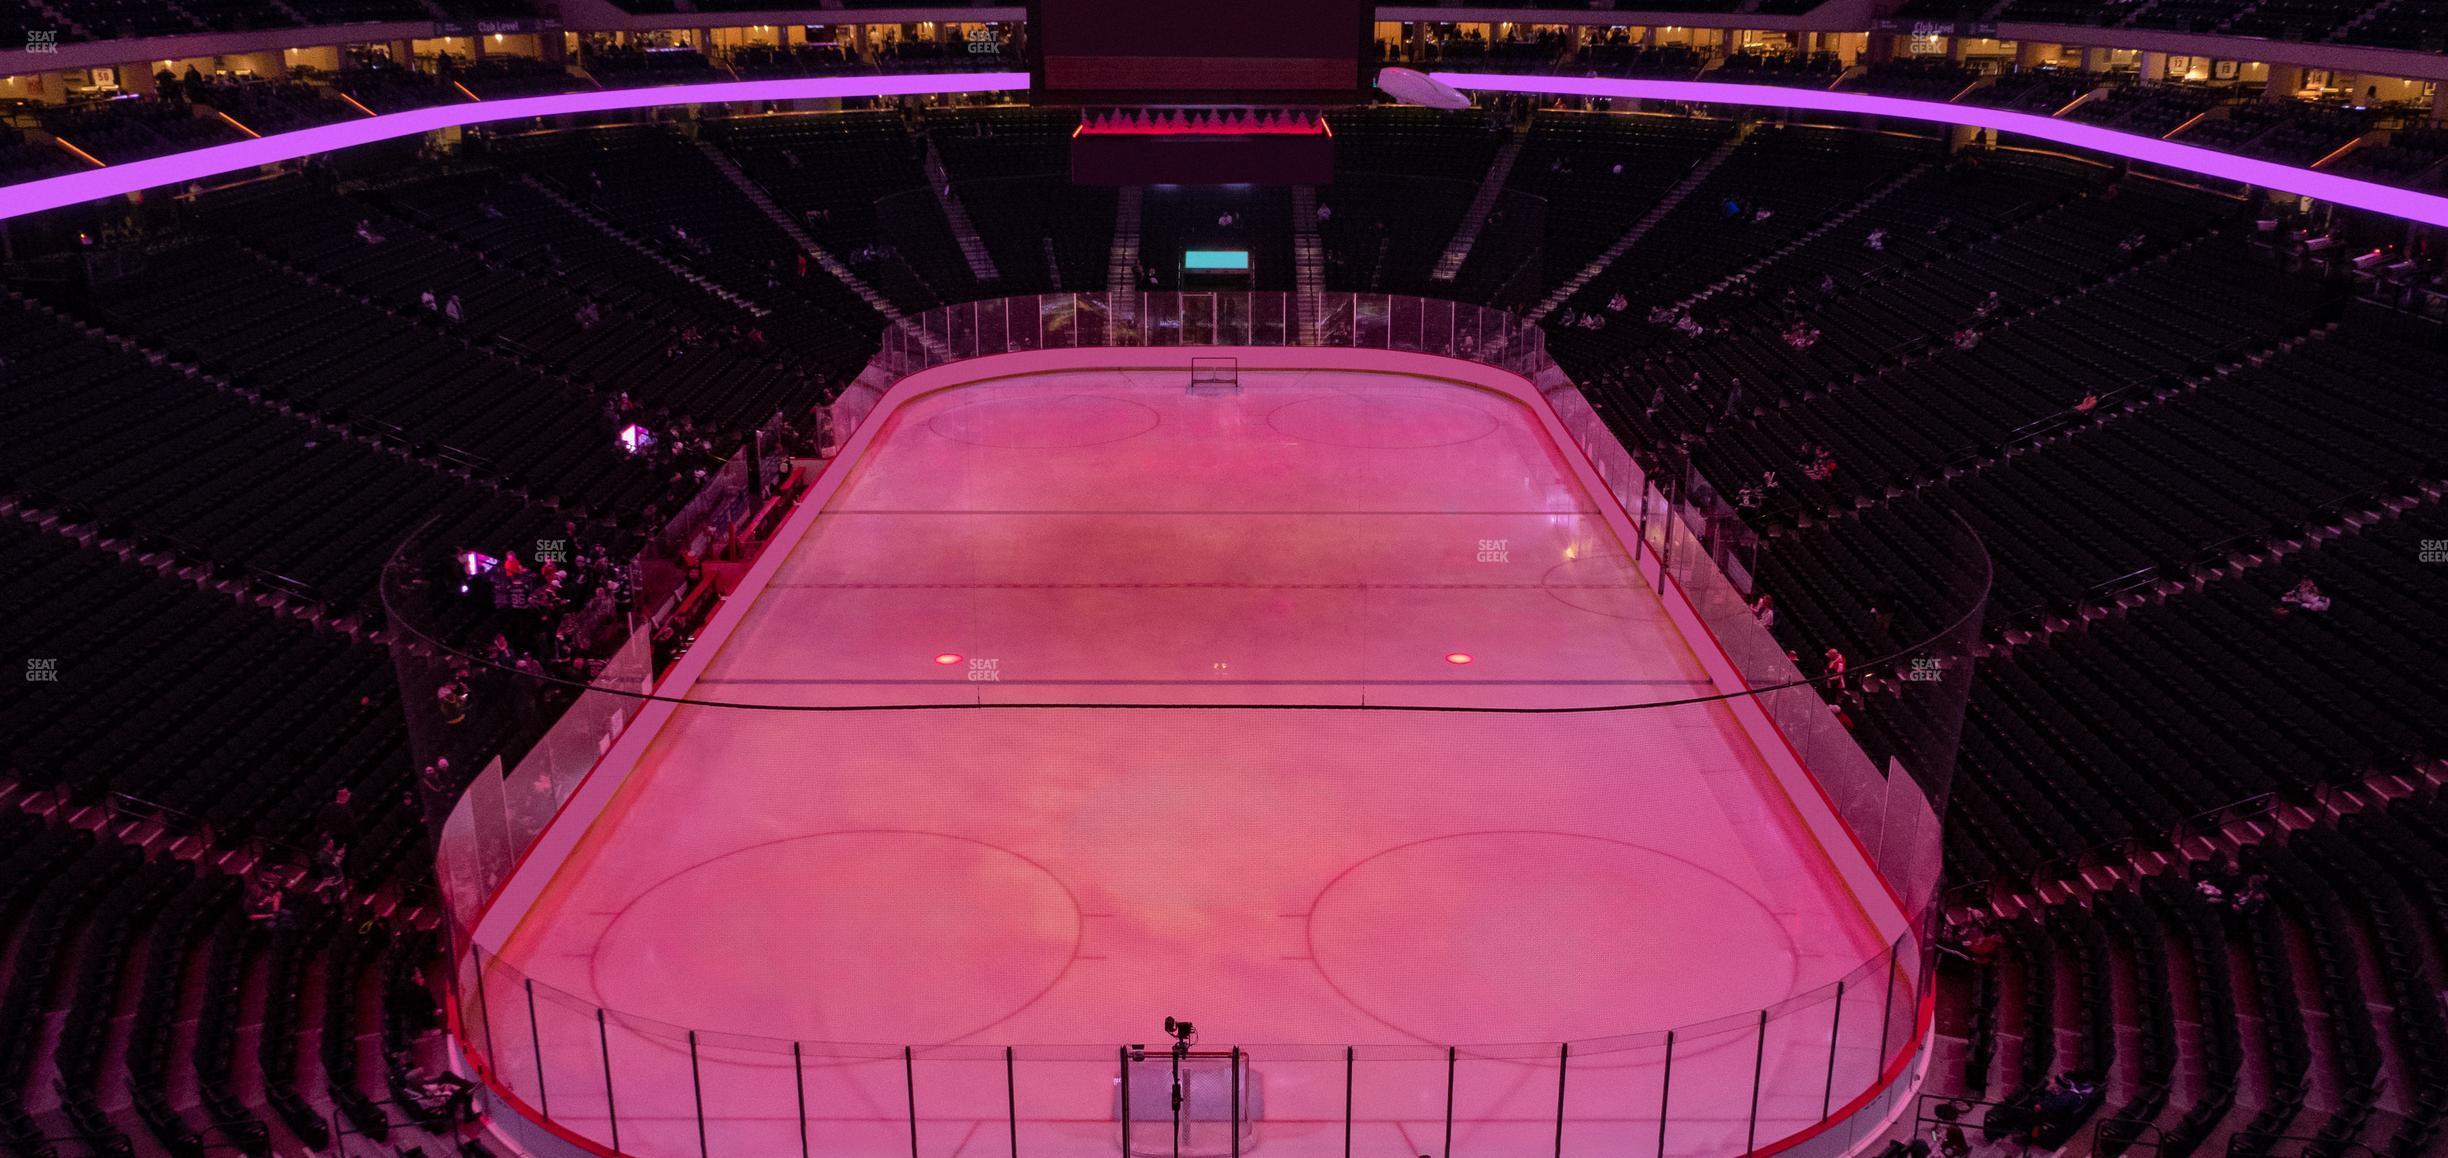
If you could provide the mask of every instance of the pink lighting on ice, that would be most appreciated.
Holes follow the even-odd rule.
[[[1212,1041],[1310,1043],[1255,1052],[1272,1106],[1256,1127],[1274,1150],[1310,1152],[1342,1111],[1339,1081],[1305,1082],[1296,1050],[1350,1044],[1360,1058],[1354,1152],[1409,1153],[1442,1114],[1441,1044],[1644,1037],[1573,1062],[1575,1102],[1562,1108],[1527,1056],[1463,1056],[1457,1150],[1545,1153],[1561,1113],[1582,1151],[1638,1153],[1656,1141],[1666,1028],[1727,1024],[1677,1041],[1670,1153],[1776,1152],[1850,1120],[1907,1072],[1930,1014],[1892,895],[1781,738],[1734,700],[1616,712],[1367,711],[1379,705],[1551,708],[1685,697],[1720,685],[1712,637],[1632,560],[1638,532],[1531,383],[1479,366],[1393,352],[1241,348],[1243,395],[1190,396],[1177,376],[1116,370],[1113,349],[1043,350],[934,367],[898,382],[854,433],[663,688],[758,697],[815,711],[744,712],[664,701],[646,705],[475,927],[481,982],[461,991],[459,1044],[487,1052],[489,1086],[572,1146],[608,1154],[610,1119],[566,1109],[584,1074],[618,1088],[623,1154],[692,1154],[700,1118],[716,1152],[789,1152],[802,1088],[818,1153],[907,1154],[910,1127],[945,1140],[1010,1129],[1028,1153],[1111,1152],[1113,1071],[1047,1053],[1146,1036],[1147,1013],[1192,990]],[[907,680],[907,656],[989,665],[923,641],[950,623],[987,656],[1027,656],[1015,679]],[[971,1108],[934,1095],[970,1054],[1003,1065],[1016,1045],[1019,1099]],[[1549,574],[1493,582],[1450,544],[1499,537],[1540,558],[1603,542]],[[1505,680],[1457,680],[1453,635],[1503,630]],[[678,1026],[704,1037],[702,1103]],[[1546,1091],[1536,1110],[1515,1112],[1515,1087]],[[511,1028],[499,1046],[470,1025]]]

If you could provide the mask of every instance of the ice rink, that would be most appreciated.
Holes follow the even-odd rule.
[[[1454,1154],[1546,1153],[1554,1140],[1558,1042],[1574,1041],[1566,1111],[1577,1152],[1651,1153],[1657,1145],[1663,1030],[1676,1028],[1669,1153],[1726,1154],[1743,1148],[1755,1065],[1763,1071],[1760,1142],[1819,1118],[1829,1038],[1780,1024],[1762,1042],[1758,1011],[1851,973],[1887,945],[1722,704],[1533,715],[1396,708],[1593,707],[1707,694],[1702,669],[1535,415],[1513,400],[1448,381],[1350,371],[1245,371],[1238,395],[1191,396],[1180,370],[1029,374],[925,395],[900,407],[790,554],[688,695],[769,705],[862,706],[857,712],[681,708],[509,942],[489,980],[495,1055],[514,1086],[543,1059],[551,1117],[577,1133],[655,1158],[699,1154],[698,1098],[711,1154],[796,1154],[802,1095],[813,1154],[909,1154],[912,1088],[921,1154],[1005,1154],[1015,1104],[1021,1153],[1113,1154],[1115,1046],[1161,1042],[1165,1015],[1195,1019],[1203,1048],[1247,1047],[1262,1096],[1254,1153],[1340,1155],[1348,1075],[1356,1154],[1441,1154],[1449,1046],[1456,1046]],[[1878,1039],[1852,1035],[1839,1083],[1866,1083]],[[539,992],[533,1034],[510,1002],[527,977]],[[1875,991],[1841,1011],[1883,1029]]]

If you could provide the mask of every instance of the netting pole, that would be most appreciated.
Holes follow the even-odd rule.
[[[1675,1039],[1675,1031],[1669,1030],[1666,1035],[1660,1106],[1660,1123],[1658,1137],[1658,1157],[1664,1158],[1666,1150],[1668,1119],[1668,1102],[1671,1091],[1671,1078]]]
[[[1761,1083],[1764,1070],[1765,1035],[1769,1017],[1768,1010],[1764,1008],[1760,1011],[1758,1034],[1755,1049],[1754,1085],[1752,1092],[1746,1138],[1745,1151],[1755,1150],[1757,1117]]]
[[[1840,979],[1836,984],[1835,1005],[1831,1021],[1831,1033],[1827,1076],[1823,1092],[1822,1121],[1826,1119],[1831,1108],[1834,1071],[1837,1060],[1845,982]]]
[[[1878,1072],[1883,1073],[1887,1060],[1885,1054],[1892,1023],[1892,1006],[1895,989],[1896,962],[1901,939],[1901,934],[1896,941],[1891,943],[1885,980],[1885,991],[1881,1025],[1880,1043],[1877,1058]]]
[[[1458,1057],[1458,1047],[1448,1046],[1448,1071],[1445,1104],[1443,1146],[1441,1158],[1451,1158],[1452,1144],[1455,1080]]]
[[[1019,1152],[1017,1126],[1016,1067],[1013,1047],[1007,1045],[1003,1050],[1006,1064],[1007,1114],[1011,1155],[1016,1158]]]
[[[1566,1104],[1566,1081],[1569,1056],[1569,1043],[1559,1043],[1559,1066],[1557,1100],[1557,1112],[1554,1145],[1555,1158],[1561,1158]]]
[[[1658,564],[1660,573],[1657,591],[1661,595],[1665,592],[1668,582],[1668,569],[1671,560],[1674,531],[1674,499],[1665,486],[1661,486],[1659,490],[1662,507],[1660,544],[1658,550]]]
[[[499,1060],[490,1030],[491,1012],[484,985],[485,966],[481,947],[474,947],[472,951],[475,959],[475,980],[480,1018],[485,1041],[485,1055],[482,1069],[499,1077]]]
[[[914,1052],[912,1047],[905,1045],[903,1050],[905,1075],[905,1094],[908,1116],[910,1151],[912,1158],[918,1158],[919,1152],[918,1127],[916,1112],[914,1078]]]
[[[1344,1158],[1351,1158],[1352,1150],[1355,1068],[1356,1051],[1354,1047],[1346,1045],[1346,1092],[1344,1112]]]
[[[794,1039],[791,1044],[799,1137],[803,1158],[810,1158],[808,1135],[806,1102],[801,1043]]]
[[[620,1145],[612,1068],[609,1063],[608,1036],[605,1012],[599,1005],[595,1011],[599,1037],[599,1043],[606,1088],[607,1111],[612,1149],[618,1152]]]
[[[1650,487],[1644,471],[1640,480],[1636,519],[1636,537],[1633,555],[1633,561],[1637,578],[1637,567],[1642,553],[1648,550],[1646,534],[1649,507],[1648,498]]]
[[[1234,1158],[1241,1158],[1241,1051],[1236,1044],[1231,1051],[1229,1076],[1231,1087],[1231,1153]]]
[[[706,1158],[708,1151],[707,1133],[703,1108],[702,1089],[696,1031],[692,1029],[688,1033],[692,1078],[692,1088],[701,1158]]]
[[[1131,1153],[1131,1125],[1130,1066],[1129,1048],[1119,1046],[1117,1052],[1120,1068],[1119,1088],[1120,1092],[1120,1116],[1123,1155],[1127,1158]]]
[[[531,1030],[531,1043],[537,1070],[537,1090],[540,1114],[549,1120],[549,1097],[541,1049],[540,1034],[535,1003],[533,978],[525,978],[524,985]]]

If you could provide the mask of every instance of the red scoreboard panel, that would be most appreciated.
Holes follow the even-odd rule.
[[[1031,33],[1035,48],[1032,100],[1040,104],[1145,106],[1170,104],[1325,105],[1355,103],[1366,96],[1364,53],[1369,45],[1373,4],[1363,0],[1033,0]]]

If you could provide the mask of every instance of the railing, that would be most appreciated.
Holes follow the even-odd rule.
[[[1301,346],[1296,293],[1253,291],[1152,291],[1136,294],[1137,308],[1116,309],[1116,296],[1105,293],[1053,293],[959,304],[912,316],[888,332],[871,369],[891,381],[933,366],[992,354],[1087,347]],[[1530,377],[1552,368],[1540,328],[1510,312],[1469,304],[1380,293],[1326,293],[1319,296],[1316,346],[1421,353],[1466,359]]]
[[[2164,1132],[2150,1121],[2122,1118],[2104,1118],[2095,1123],[2093,1129],[2093,1153],[2110,1157],[2136,1151],[2146,1154],[2158,1154],[2164,1146]]]
[[[2332,1139],[2315,1136],[2283,1135],[2243,1130],[2230,1136],[2225,1152],[2232,1158],[2251,1156],[2255,1158],[2377,1158],[2379,1151],[2368,1145],[2357,1141]]]
[[[1945,625],[1928,639],[1856,668],[1894,671],[1892,689],[1853,708],[1897,753],[1876,763],[1749,608],[1747,570],[1761,547],[1731,507],[1694,475],[1652,479],[1545,352],[1541,330],[1504,312],[1450,302],[1350,293],[1325,295],[1317,345],[1433,354],[1502,368],[1532,383],[1636,534],[1626,544],[1645,579],[1696,616],[1741,685],[1729,692],[1575,710],[1632,711],[1729,704],[1772,725],[1891,892],[1900,931],[1841,978],[1764,1007],[1652,1032],[1533,1044],[1238,1044],[1231,1073],[1206,1088],[1252,1095],[1220,1111],[1194,1081],[1169,1115],[1120,1083],[1167,1081],[1109,1044],[847,1043],[746,1036],[660,1022],[607,1007],[528,975],[473,938],[480,915],[645,700],[755,711],[806,707],[657,695],[649,641],[660,585],[647,576],[680,555],[675,542],[717,540],[739,525],[731,469],[638,559],[632,630],[588,678],[538,678],[500,669],[450,632],[449,590],[426,581],[434,542],[412,539],[386,572],[385,594],[420,763],[446,752],[468,782],[443,788],[436,859],[454,939],[455,1032],[493,1090],[567,1141],[629,1155],[946,1153],[963,1145],[1009,1153],[1169,1152],[1172,1139],[1206,1132],[1182,1153],[1238,1153],[1246,1136],[1272,1153],[1845,1154],[1903,1111],[1933,1010],[1931,954],[1940,868],[1939,825],[1987,587],[1987,558],[1965,527],[1932,563],[1924,621]],[[893,382],[933,365],[1009,352],[1103,346],[1278,346],[1300,342],[1294,295],[1285,293],[1141,294],[1135,314],[1101,294],[1055,294],[963,304],[913,316],[889,332],[868,371],[828,411],[836,441],[855,433]],[[498,733],[436,714],[434,689],[447,679],[484,680],[489,716],[512,720],[560,713],[506,775],[491,761]],[[975,704],[892,704],[892,710],[974,708]]]
[[[2186,845],[2195,840],[2213,841],[2236,823],[2268,819],[2276,813],[2279,803],[2276,793],[2261,793],[2193,814],[2162,833],[2132,835],[2104,841],[2044,861],[2028,873],[1986,880],[1963,882],[1947,889],[1947,909],[1989,909],[2000,888],[2040,888],[2073,880],[2090,868],[2123,866],[2145,851],[2157,851],[2190,860]]]

